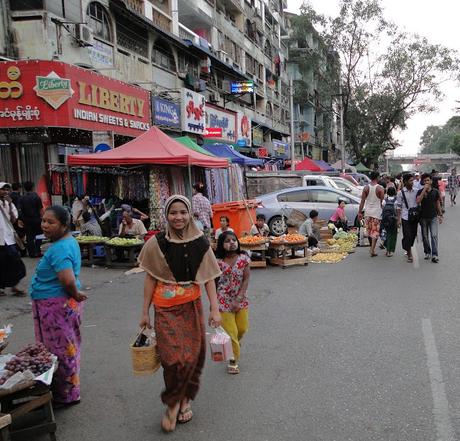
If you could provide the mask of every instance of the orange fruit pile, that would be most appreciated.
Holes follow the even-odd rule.
[[[304,242],[306,241],[306,237],[300,234],[288,234],[284,236],[280,236],[272,240],[271,242],[276,244],[283,243],[297,243]]]
[[[265,243],[266,239],[262,237],[254,236],[245,236],[240,238],[239,237],[239,242],[244,245],[251,245]]]

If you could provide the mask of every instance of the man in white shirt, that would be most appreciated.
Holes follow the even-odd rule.
[[[22,261],[16,244],[15,231],[13,225],[16,221],[18,217],[18,212],[9,195],[11,188],[10,184],[4,182],[0,182],[0,296],[5,296],[5,287],[11,287],[14,295],[19,296],[25,296],[25,292],[18,288],[19,281],[25,277],[25,267]]]
[[[417,234],[418,222],[409,221],[409,210],[417,206],[417,192],[419,191],[414,188],[414,176],[411,174],[405,174],[403,177],[403,188],[398,192],[397,199],[398,227],[402,225],[402,232],[403,236],[402,241],[402,248],[406,251],[408,263],[413,261],[412,250]]]

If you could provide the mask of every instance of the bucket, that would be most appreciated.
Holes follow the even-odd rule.
[[[256,209],[259,204],[258,200],[247,200],[245,201],[236,201],[212,205],[213,215],[213,226],[216,231],[220,226],[220,218],[224,216],[228,217],[230,222],[230,226],[238,237],[242,237],[243,233],[248,233],[256,219]]]

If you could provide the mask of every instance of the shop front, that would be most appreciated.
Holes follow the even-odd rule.
[[[38,185],[50,181],[50,167],[64,163],[68,154],[96,152],[114,148],[143,133],[150,128],[151,122],[150,93],[145,90],[75,66],[60,62],[39,60],[0,62],[0,161],[3,165],[0,169],[0,180],[11,182],[22,182],[29,180]]]

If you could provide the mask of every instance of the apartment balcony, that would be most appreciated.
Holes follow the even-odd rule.
[[[241,0],[225,0],[224,2],[228,10],[232,12],[243,13],[244,11],[243,1]]]
[[[194,43],[199,45],[200,41],[200,37],[181,23],[179,23],[179,37],[184,40],[188,40]]]

